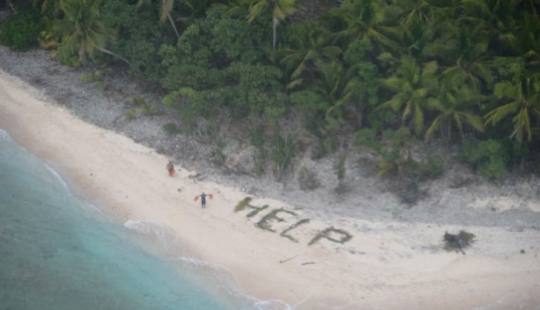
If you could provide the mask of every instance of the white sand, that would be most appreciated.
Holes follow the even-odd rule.
[[[421,223],[379,222],[348,218],[329,218],[326,222],[309,221],[288,233],[300,242],[294,242],[278,234],[298,220],[311,217],[302,211],[294,211],[296,216],[284,213],[277,214],[285,221],[269,223],[276,233],[257,228],[254,224],[271,211],[280,207],[293,212],[294,208],[278,201],[255,197],[251,204],[257,206],[268,204],[269,208],[248,219],[249,208],[235,214],[234,207],[247,195],[238,190],[207,182],[197,182],[187,176],[197,173],[184,168],[172,179],[165,170],[167,158],[118,134],[95,127],[78,119],[56,104],[43,102],[35,89],[0,71],[0,128],[5,130],[21,145],[45,161],[67,179],[76,193],[94,201],[121,224],[129,220],[156,222],[176,232],[191,257],[219,264],[229,270],[243,290],[262,299],[280,299],[300,309],[538,309],[540,302],[540,232],[536,230],[517,231],[510,229],[474,226],[464,227],[440,226]],[[477,235],[477,242],[466,251],[467,255],[442,250],[442,236],[445,231],[455,232],[464,229]],[[343,245],[322,238],[312,246],[307,245],[317,233],[328,227],[343,229],[354,236]],[[204,210],[192,198],[203,191],[215,195]],[[504,200],[498,207],[498,212],[512,207],[511,201]],[[470,203],[474,207],[483,207],[483,201]],[[337,232],[332,237],[341,238]]]

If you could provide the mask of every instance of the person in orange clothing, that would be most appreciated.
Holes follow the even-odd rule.
[[[173,177],[174,176],[176,171],[175,170],[173,163],[170,160],[166,166],[166,170],[168,171],[170,177]]]

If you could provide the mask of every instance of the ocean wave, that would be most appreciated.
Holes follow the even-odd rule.
[[[32,156],[32,157],[36,157],[34,155],[25,148],[22,147],[17,144],[9,134],[6,130],[0,129],[0,139],[1,139],[9,143],[13,143],[23,151]],[[43,163],[45,167],[50,173],[65,189],[69,189],[67,182],[60,176],[61,175],[49,166],[47,164]]]
[[[156,248],[163,256],[170,258],[177,257],[178,255],[183,253],[183,248],[180,240],[176,233],[166,226],[158,223],[147,221],[128,220],[123,226],[137,233],[145,240],[152,243],[152,246]]]
[[[8,142],[13,142],[13,139],[11,137],[5,130],[1,129],[0,130],[0,138]]]
[[[247,309],[242,309],[245,310],[293,310],[295,309],[291,306],[280,300],[268,300],[264,301],[258,300],[260,301],[255,301],[252,307]]]
[[[205,282],[212,282],[212,285],[223,295],[228,296],[228,299],[235,299],[235,304],[240,305],[239,309],[244,310],[294,310],[294,308],[281,300],[261,300],[253,296],[246,293],[239,288],[231,273],[221,265],[189,257],[180,257],[175,260],[182,265],[183,269],[189,269],[200,277],[204,278]]]
[[[213,291],[236,306],[234,307],[241,310],[293,310],[294,308],[280,300],[260,300],[242,291],[238,286],[231,273],[225,268],[218,264],[201,260],[183,255],[182,246],[179,238],[173,230],[161,224],[153,222],[147,221],[127,220],[123,226],[137,233],[155,246],[181,270],[181,272],[188,275],[192,278],[206,287],[211,286]]]
[[[46,168],[51,174],[64,188],[64,189],[69,190],[68,184],[65,181],[60,175],[60,174],[50,167],[47,164],[43,163]]]

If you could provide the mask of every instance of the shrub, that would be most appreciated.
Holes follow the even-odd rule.
[[[164,131],[171,135],[178,133],[178,128],[176,124],[174,123],[168,123],[164,125],[163,126]]]
[[[377,153],[381,159],[377,164],[379,168],[379,177],[408,176],[415,172],[417,164],[411,157],[411,147],[414,141],[410,132],[407,128],[403,127],[395,131],[389,130],[380,133],[371,129],[363,129],[356,132],[354,142],[357,145],[368,147]]]
[[[204,114],[211,115],[217,114],[222,107],[226,108],[232,117],[236,119],[244,118],[254,113],[263,113],[268,116],[282,115],[286,110],[285,104],[288,100],[281,83],[282,73],[279,68],[262,60],[266,59],[263,47],[267,46],[261,33],[265,28],[241,19],[236,19],[223,16],[216,9],[208,12],[206,18],[195,20],[186,28],[176,44],[163,44],[159,54],[162,59],[164,76],[161,80],[161,86],[172,94],[189,88],[191,93],[187,99],[192,109],[196,110],[198,115]]]
[[[346,169],[345,164],[347,156],[345,155],[343,155],[339,157],[337,162],[334,168],[337,179],[341,182],[345,177],[346,173]]]
[[[169,31],[171,27],[160,24],[157,14],[152,5],[145,3],[139,7],[136,6],[137,1],[112,0],[106,0],[101,7],[102,18],[105,25],[111,28],[116,29],[117,33],[114,40],[110,41],[109,49],[122,56],[130,60],[128,72],[133,76],[154,82],[159,82],[164,73],[165,68],[161,63],[162,59],[158,52],[162,44],[173,44],[174,40],[174,36]]]
[[[264,165],[266,161],[267,155],[267,150],[265,146],[265,139],[262,126],[256,126],[251,136],[251,144],[257,149],[253,156],[256,171],[258,175],[262,175],[264,171]]]
[[[507,166],[509,159],[508,149],[504,147],[502,142],[490,139],[479,143],[473,143],[469,141],[465,141],[461,151],[461,159],[472,165],[476,171],[482,175],[491,179],[500,179],[507,175]]]
[[[214,163],[223,164],[227,157],[224,151],[226,144],[222,130],[222,126],[211,123],[202,128],[202,132],[204,139],[207,143],[213,144],[214,147],[213,154],[218,161]]]
[[[422,181],[430,179],[434,179],[442,175],[444,171],[444,164],[442,159],[438,156],[429,156],[419,163],[417,167],[418,171],[419,179]]]
[[[317,189],[320,185],[320,181],[318,179],[316,172],[313,171],[304,166],[302,166],[299,171],[298,181],[300,186],[300,189],[306,191]]]
[[[145,99],[141,97],[134,97],[133,100],[133,104],[137,106],[143,106],[147,105],[147,103]]]
[[[205,107],[197,104],[199,95],[191,88],[183,88],[165,96],[162,101],[165,106],[176,109],[180,117],[183,132],[192,133],[197,126],[197,120],[199,116],[207,116],[206,111],[201,110],[201,106],[204,110]]]
[[[129,111],[128,109],[127,116],[128,120],[131,121],[136,117],[138,111],[136,110],[138,109],[130,109]]]
[[[100,70],[95,70],[90,74],[82,74],[80,77],[81,81],[88,83],[94,83],[100,88],[104,90],[108,88],[108,85],[104,79],[105,75],[109,75],[113,72],[111,68],[105,68]]]
[[[355,133],[354,144],[369,148],[377,153],[381,157],[377,164],[380,177],[402,177],[417,176],[419,181],[423,181],[441,176],[444,171],[444,167],[443,160],[437,156],[429,156],[421,162],[418,162],[412,158],[411,152],[411,148],[415,141],[407,128],[401,128],[395,131],[388,130],[383,132],[371,129],[361,129]]]
[[[276,121],[274,132],[272,144],[272,159],[274,162],[278,181],[281,181],[283,174],[287,171],[291,164],[295,154],[295,150],[294,137],[291,135],[282,136],[280,128]]]
[[[2,23],[0,31],[0,44],[5,45],[14,50],[21,51],[25,51],[38,46],[38,38],[43,25],[41,18],[36,12],[22,12],[20,13],[16,13],[9,17],[6,21]]]
[[[425,196],[425,192],[421,190],[420,189],[418,184],[416,181],[412,180],[407,183],[403,189],[399,191],[398,196],[399,197],[401,202],[409,205],[412,206],[414,205]]]

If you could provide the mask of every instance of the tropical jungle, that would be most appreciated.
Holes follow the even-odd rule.
[[[176,112],[178,122],[164,127],[169,132],[193,133],[200,118],[218,120],[226,116],[242,124],[246,141],[256,148],[262,174],[265,161],[273,162],[279,178],[285,172],[296,154],[302,151],[304,137],[287,131],[287,124],[298,124],[310,134],[314,157],[323,158],[354,145],[368,148],[380,155],[379,175],[429,175],[438,173],[440,164],[436,157],[421,163],[413,161],[407,147],[412,143],[439,143],[444,147],[459,147],[461,160],[470,164],[481,174],[492,179],[502,178],[512,171],[537,173],[540,169],[540,2],[535,0],[4,0],[0,6],[0,43],[18,51],[40,48],[50,50],[53,57],[66,66],[93,68],[96,81],[103,74],[125,73],[162,96],[162,105]],[[345,173],[337,161],[336,174]]]

